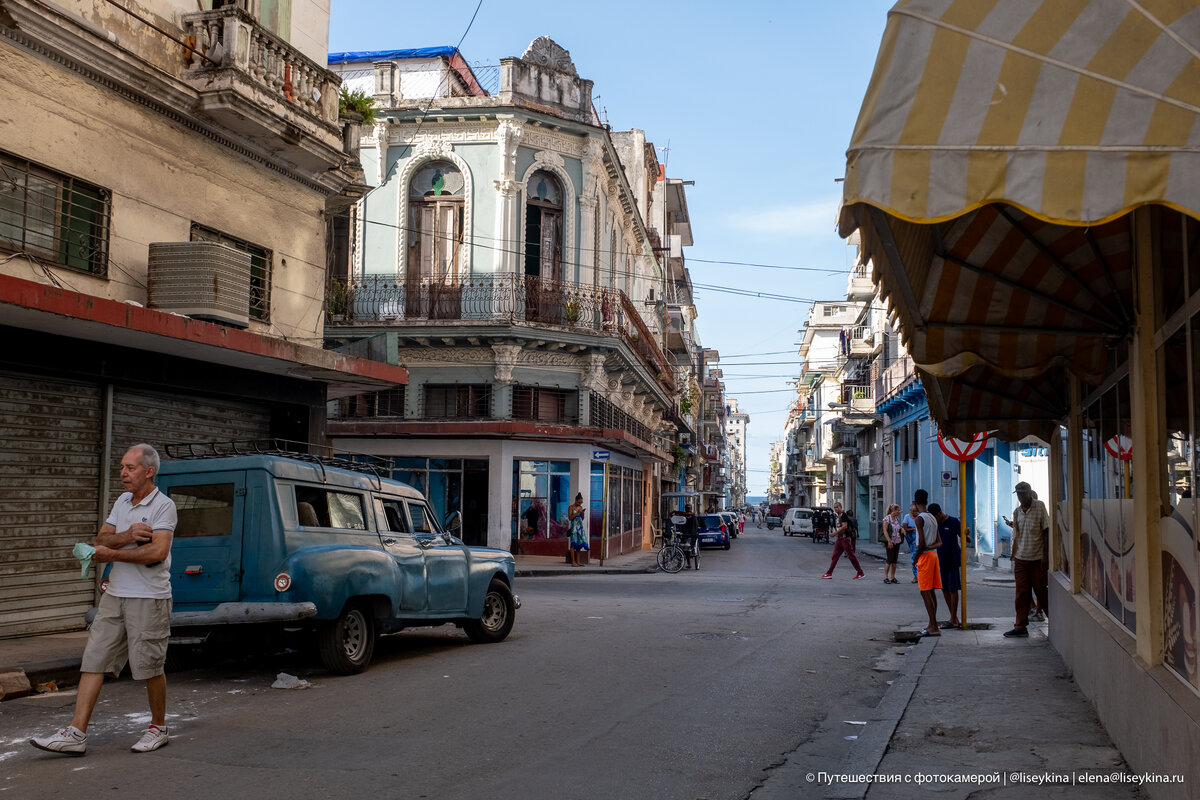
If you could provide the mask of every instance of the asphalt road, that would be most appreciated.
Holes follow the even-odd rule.
[[[125,680],[107,684],[89,731],[89,752],[83,759],[49,755],[26,746],[27,737],[47,733],[69,721],[72,692],[0,704],[0,797],[74,798],[103,796],[212,797],[554,798],[747,798],[788,754],[804,746],[825,718],[841,709],[875,705],[887,687],[886,657],[893,629],[924,617],[914,585],[883,585],[881,563],[865,558],[868,579],[852,582],[853,569],[843,560],[832,581],[821,581],[832,547],[750,527],[729,551],[705,550],[699,573],[530,577],[517,583],[523,606],[512,636],[499,645],[473,645],[455,628],[408,631],[382,640],[372,667],[361,676],[333,677],[299,654],[242,658],[170,676],[171,745],[150,755],[128,751],[148,719],[142,685]],[[1011,588],[971,586],[971,606],[979,616],[1002,616],[1011,605]],[[308,689],[271,689],[280,670],[310,682]]]

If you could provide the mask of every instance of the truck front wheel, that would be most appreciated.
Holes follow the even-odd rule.
[[[375,621],[367,603],[348,603],[336,620],[321,623],[317,632],[318,649],[322,664],[332,672],[339,674],[356,674],[366,669],[372,659],[376,638]]]
[[[516,606],[511,589],[504,581],[498,578],[493,578],[490,583],[480,618],[466,622],[463,627],[469,638],[475,643],[492,643],[502,641],[510,632],[515,621]]]

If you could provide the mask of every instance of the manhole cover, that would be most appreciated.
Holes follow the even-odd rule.
[[[691,633],[682,635],[686,638],[698,640],[722,640],[745,641],[748,637],[735,634],[709,633]]]

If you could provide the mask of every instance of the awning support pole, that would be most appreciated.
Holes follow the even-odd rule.
[[[1132,213],[1135,321],[1130,349],[1130,394],[1132,463],[1137,471],[1133,505],[1134,558],[1134,581],[1136,600],[1136,650],[1138,662],[1147,667],[1161,664],[1163,659],[1163,601],[1160,533],[1163,483],[1161,455],[1166,452],[1161,418],[1163,411],[1154,343],[1157,269],[1158,215],[1151,207],[1142,206]]]

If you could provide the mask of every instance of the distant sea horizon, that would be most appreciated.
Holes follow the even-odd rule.
[[[747,495],[745,499],[747,505],[757,505],[766,502],[767,498],[765,495],[759,496]]]

